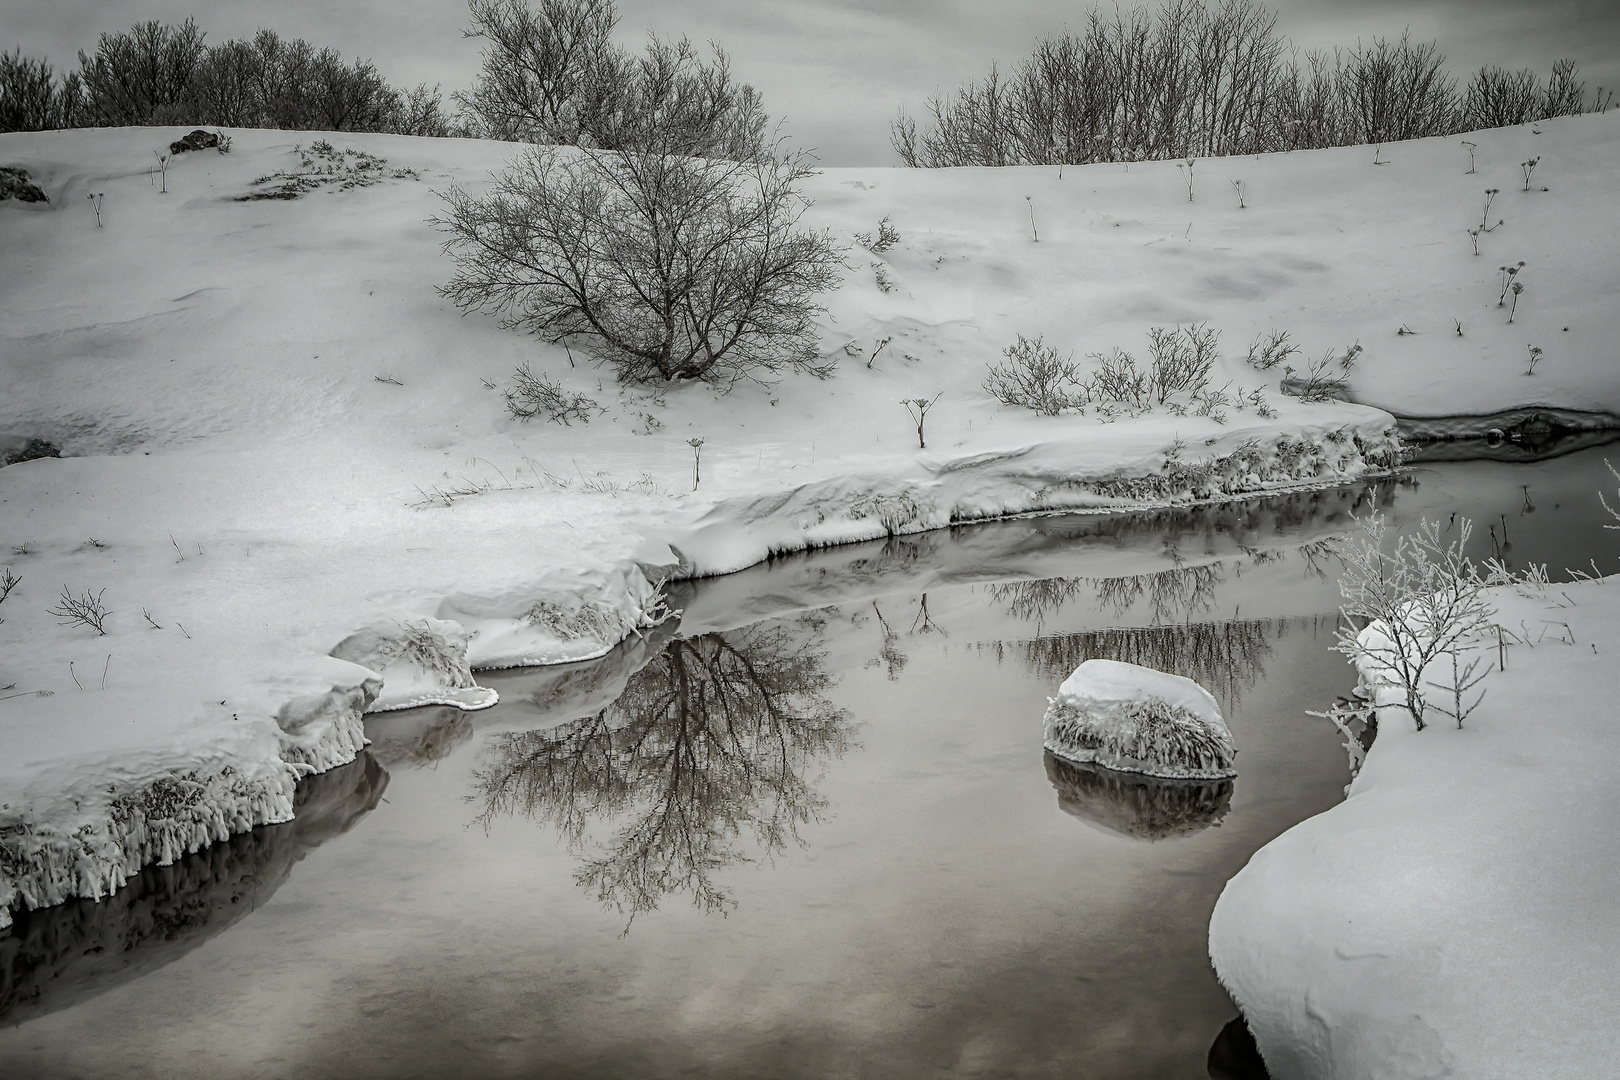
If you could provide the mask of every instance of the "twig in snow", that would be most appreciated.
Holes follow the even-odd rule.
[[[404,384],[390,375],[382,375],[378,376],[374,376],[374,381],[380,383],[398,386],[403,386]]]
[[[78,597],[73,596],[65,584],[57,607],[47,609],[47,613],[56,616],[65,625],[84,625],[97,631],[98,635],[105,636],[104,622],[111,614],[102,601],[103,590],[94,594],[87,591]]]

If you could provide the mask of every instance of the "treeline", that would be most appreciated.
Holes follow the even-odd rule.
[[[438,88],[422,84],[412,89],[393,88],[369,61],[346,62],[338,52],[262,29],[251,38],[208,45],[192,19],[176,26],[147,21],[121,33],[102,33],[95,54],[78,53],[79,68],[57,77],[47,61],[23,56],[20,49],[0,56],[0,131],[31,131],[79,127],[177,124],[438,135],[451,135],[452,122],[442,109]]]
[[[1348,48],[1300,53],[1276,32],[1277,14],[1251,0],[1225,0],[1212,8],[1197,0],[1170,0],[1155,14],[1142,8],[1089,13],[1082,30],[1041,38],[1031,55],[1004,74],[993,65],[987,76],[927,102],[927,127],[903,113],[891,126],[892,143],[906,164],[915,167],[1083,163],[1229,155],[1378,143],[1523,123],[1607,107],[1608,98],[1588,98],[1572,61],[1560,60],[1544,82],[1531,70],[1480,69],[1463,84],[1446,72],[1437,44],[1379,38]]]
[[[176,26],[147,21],[124,33],[103,33],[94,54],[79,53],[79,67],[58,77],[46,61],[0,53],[0,131],[61,129],[70,127],[174,124],[465,136],[621,150],[637,149],[734,160],[755,160],[768,150],[767,118],[756,89],[733,78],[723,49],[706,58],[687,40],[650,39],[641,54],[633,53],[610,40],[619,20],[612,0],[470,0],[466,36],[483,41],[481,69],[470,90],[452,95],[459,112],[446,112],[437,87],[395,88],[367,61],[345,62],[338,52],[262,29],[251,38],[209,46],[192,19]]]

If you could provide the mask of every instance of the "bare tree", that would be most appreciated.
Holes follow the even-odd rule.
[[[723,383],[793,369],[825,378],[833,364],[818,354],[813,321],[822,310],[815,296],[835,286],[843,263],[829,235],[796,227],[807,204],[795,186],[810,170],[805,157],[774,155],[753,164],[643,150],[600,151],[538,148],[520,156],[482,197],[453,186],[445,195],[449,212],[433,222],[450,236],[443,247],[457,262],[457,272],[442,292],[460,308],[497,314],[507,328],[524,329],[556,342],[578,335],[595,358],[612,364],[624,382],[705,380]]]
[[[167,26],[155,20],[134,25],[127,33],[101,33],[95,56],[79,52],[80,75],[85,91],[88,123],[105,125],[144,125],[173,121],[173,110],[182,104],[192,75],[204,56],[203,33],[189,17],[180,26]]]
[[[570,145],[579,144],[586,105],[616,73],[616,55],[610,37],[618,18],[611,0],[541,0],[535,9],[525,0],[469,0],[471,23],[464,36],[485,40],[481,71],[471,92],[454,94],[456,102],[479,121],[485,134],[496,139]]]
[[[12,53],[0,53],[0,131],[37,131],[67,128],[76,125],[82,101],[82,87],[78,73],[69,72],[58,82],[48,61],[24,57],[19,48]]]

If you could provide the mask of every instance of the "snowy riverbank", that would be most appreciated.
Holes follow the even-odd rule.
[[[1456,139],[1385,147],[1386,166],[1359,148],[1201,163],[1196,203],[1172,162],[1057,170],[829,169],[811,180],[809,222],[850,243],[888,216],[901,241],[880,255],[852,246],[848,277],[823,322],[823,347],[842,364],[835,379],[651,392],[623,388],[551,347],[458,314],[433,291],[450,274],[430,219],[450,181],[474,187],[516,149],[503,143],[332,135],[331,140],[389,159],[374,185],[317,189],[295,200],[240,201],[260,176],[293,170],[317,134],[237,131],[231,154],[184,154],[169,165],[165,195],[145,164],[179,129],[0,135],[0,164],[28,169],[50,204],[0,203],[0,432],[49,440],[64,453],[0,470],[0,563],[20,580],[0,610],[0,764],[0,925],[13,905],[106,893],[136,866],[289,814],[294,775],[352,758],[361,738],[358,714],[386,690],[369,670],[327,654],[356,629],[437,616],[475,632],[465,658],[474,668],[583,658],[658,616],[653,578],[732,571],[776,552],[1035,510],[1154,504],[1345,481],[1391,465],[1390,416],[1371,407],[1298,403],[1241,358],[1256,335],[1286,328],[1310,356],[1364,346],[1353,384],[1360,399],[1409,412],[1484,411],[1529,403],[1620,411],[1620,377],[1606,351],[1616,329],[1616,238],[1600,228],[1620,138],[1614,118],[1593,116],[1480,135],[1476,175]],[[1223,335],[1217,382],[1264,392],[1275,416],[1039,417],[998,405],[979,388],[987,366],[1021,332],[1078,354],[1142,348],[1149,326],[1206,321]],[[604,408],[588,425],[523,424],[506,415],[499,390],[523,360]],[[1504,188],[1488,256],[1473,257],[1465,231],[1487,184]],[[1529,290],[1511,327],[1496,304],[1497,263],[1526,259]],[[111,613],[101,634],[49,614],[63,593],[99,595]],[[941,394],[923,451],[898,399]],[[1517,161],[1535,152],[1548,190],[1516,191]],[[1519,366],[1527,335],[1547,352],[1533,378]],[[693,490],[691,438],[703,438],[702,483]],[[1234,178],[1246,180],[1247,209],[1227,194]],[[99,227],[87,196],[103,192]]]
[[[1620,886],[1620,845],[1612,827],[1620,762],[1613,703],[1620,692],[1614,652],[1620,642],[1620,583],[1600,579],[1566,586],[1491,590],[1497,621],[1526,643],[1505,645],[1507,668],[1488,677],[1484,702],[1459,731],[1445,719],[1418,733],[1403,708],[1381,708],[1379,734],[1344,804],[1300,824],[1261,850],[1227,886],[1212,918],[1210,942],[1217,973],[1245,1014],[1274,1076],[1301,1079],[1376,1075],[1401,1080],[1444,1076],[1582,1078],[1606,1075],[1620,1050],[1614,1007],[1620,996],[1620,934],[1611,908]]]

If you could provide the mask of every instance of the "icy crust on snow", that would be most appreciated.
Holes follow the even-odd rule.
[[[464,627],[469,639],[465,661],[475,670],[562,664],[601,657],[625,639],[663,621],[672,614],[664,603],[656,570],[633,563],[622,563],[604,571],[560,571],[547,577],[542,585],[482,594],[459,594],[448,597],[438,606],[439,617]]]
[[[1364,686],[1378,686],[1379,733],[1343,804],[1296,826],[1260,850],[1226,886],[1211,917],[1210,952],[1217,974],[1246,1018],[1273,1076],[1315,1080],[1366,1075],[1401,1080],[1447,1076],[1581,1078],[1610,1075],[1620,1050],[1614,1003],[1620,1000],[1620,925],[1612,911],[1620,886],[1620,838],[1611,827],[1620,754],[1613,703],[1620,695],[1620,667],[1611,655],[1620,639],[1620,584],[1611,578],[1546,588],[1498,588],[1488,593],[1503,631],[1506,668],[1488,676],[1485,699],[1460,730],[1443,716],[1419,733],[1388,682],[1361,657]],[[1499,649],[1492,633],[1482,653],[1495,668]]]
[[[1213,696],[1190,679],[1119,661],[1092,659],[1081,664],[1061,685],[1044,715],[1045,748],[1073,762],[1096,764],[1114,770],[1170,779],[1220,779],[1234,776],[1235,747]]]
[[[1237,427],[1194,451],[1175,442],[1170,427],[1160,422],[1136,431],[1122,428],[1113,446],[1105,450],[1094,440],[1054,441],[958,457],[922,457],[923,472],[913,475],[844,475],[762,495],[722,500],[690,527],[674,531],[668,544],[680,557],[679,576],[709,576],[737,571],[773,555],[944,528],[960,523],[1044,512],[1131,510],[1225,500],[1301,488],[1335,485],[1389,472],[1400,465],[1401,443],[1388,413],[1352,408],[1332,422],[1278,432],[1275,427]]]
[[[293,794],[299,777],[351,762],[366,744],[362,716],[382,686],[378,677],[347,664],[359,680],[287,700],[274,717],[279,736],[267,745],[263,739],[167,754],[170,766],[136,782],[107,783],[105,769],[89,777],[80,774],[57,790],[0,811],[0,930],[12,925],[14,906],[36,908],[58,904],[71,897],[98,899],[114,893],[146,865],[164,866],[207,845],[261,825],[288,821],[293,815]],[[194,762],[194,767],[178,768],[171,763],[177,758]]]
[[[479,710],[495,705],[500,697],[495,691],[475,685],[467,660],[468,632],[455,621],[425,618],[393,620],[368,626],[349,635],[333,649],[330,655],[356,664],[378,674],[383,688],[366,711],[381,712],[431,705],[448,705],[467,710]]]

